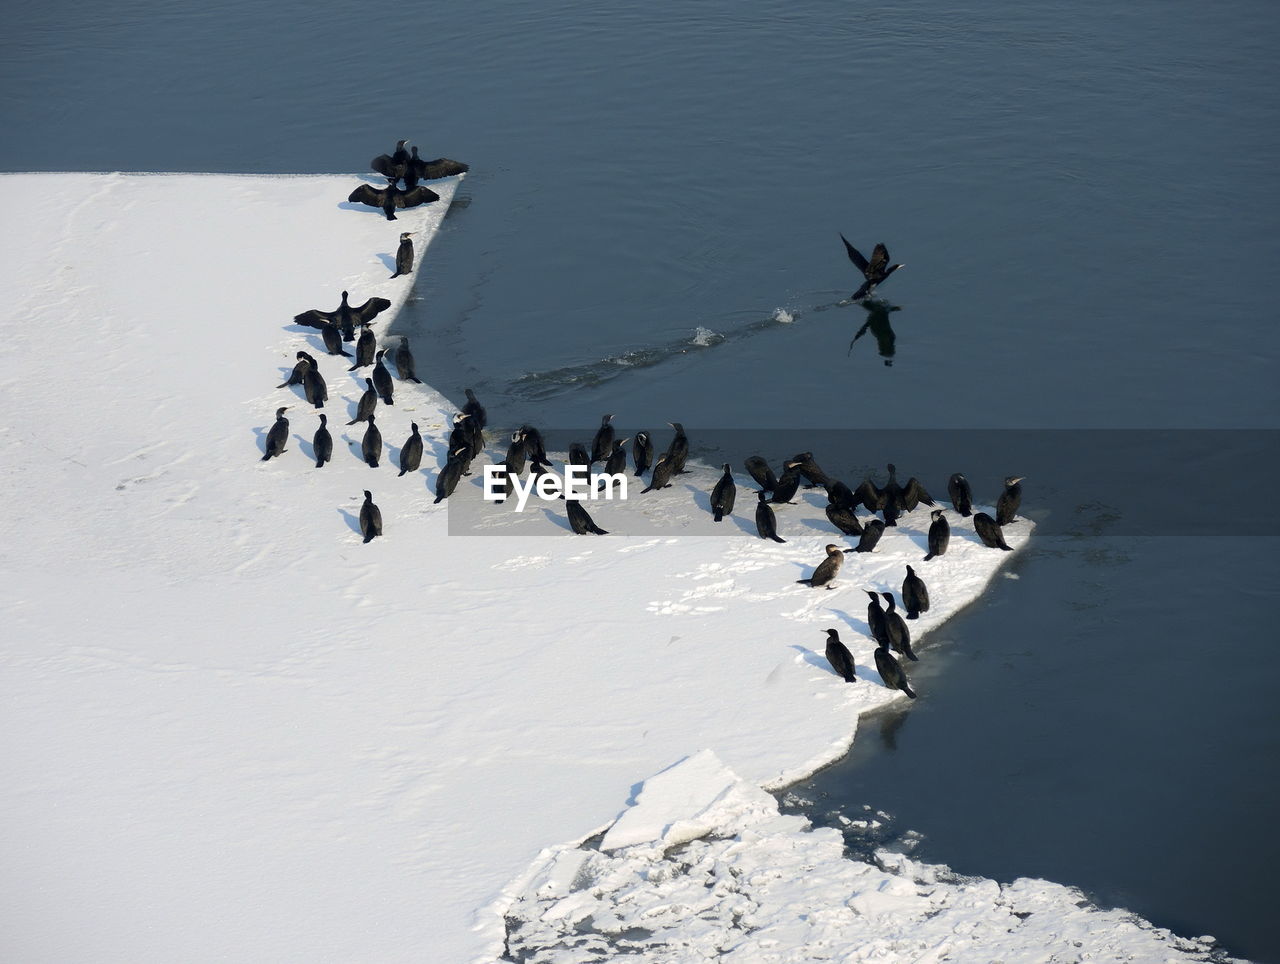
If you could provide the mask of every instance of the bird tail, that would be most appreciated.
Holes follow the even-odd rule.
[[[918,619],[919,615],[919,611],[909,611],[906,618],[911,620]]]
[[[787,541],[780,537],[775,534],[770,538],[777,543],[784,543]]]
[[[407,471],[407,469],[401,469],[397,477],[402,477]]]
[[[929,561],[936,557],[936,553],[930,553],[924,557],[924,561]]]
[[[393,279],[399,276],[404,273],[397,270],[394,274],[390,276],[390,279]]]
[[[365,545],[370,542],[374,537],[376,533],[372,532],[366,535],[363,541]]]
[[[723,518],[723,514],[722,510],[716,510],[714,516],[714,522],[721,522]]]
[[[422,380],[415,376],[411,376],[408,380],[412,381],[418,384],[423,384]]]
[[[908,697],[912,699],[916,699],[917,695],[908,682],[904,681],[902,688]]]
[[[324,463],[324,459],[318,458],[316,463],[316,467],[319,468],[323,467]]]
[[[434,499],[433,504],[437,504],[443,500],[446,496],[439,495]]]
[[[796,580],[796,583],[799,584],[812,585],[812,581],[810,577]]]

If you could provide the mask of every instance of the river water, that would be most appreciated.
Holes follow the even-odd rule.
[[[414,334],[420,374],[450,396],[473,386],[498,422],[591,432],[606,411],[626,430],[681,420],[706,458],[813,450],[823,464],[859,474],[893,460],[941,492],[948,471],[963,470],[990,499],[1006,473],[1028,474],[1024,506],[1044,531],[983,600],[936,634],[918,668],[921,699],[900,719],[870,722],[850,758],[795,792],[814,800],[809,812],[884,810],[894,829],[922,834],[915,853],[975,875],[1049,877],[1260,960],[1280,960],[1280,941],[1262,904],[1280,854],[1273,822],[1280,724],[1267,685],[1275,678],[1276,524],[1264,507],[1277,425],[1277,297],[1280,95],[1274,64],[1280,17],[1270,2],[1020,4],[1011,0],[661,4],[479,3],[381,11],[323,0],[268,4],[127,2],[96,9],[60,2],[10,9],[0,47],[0,170],[358,172],[400,136],[473,166],[398,325]],[[894,310],[870,311],[846,300],[860,282],[839,241],[841,231],[866,252],[879,240],[906,266],[879,289]],[[1019,450],[1000,429],[1071,430],[1055,465],[1055,434]],[[1115,430],[1163,430],[1149,458],[1141,434]]]

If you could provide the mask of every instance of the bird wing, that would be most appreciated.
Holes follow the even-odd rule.
[[[367,184],[361,184],[348,197],[348,202],[365,204],[374,207],[381,208],[385,202],[385,191],[377,189]]]
[[[933,507],[936,504],[922,484],[912,476],[908,481],[904,491],[904,497],[908,510],[913,510],[920,502]]]
[[[387,154],[383,154],[374,158],[370,163],[371,169],[387,177],[393,176],[392,173],[396,166],[391,156]]]
[[[446,158],[439,158],[428,161],[419,159],[415,166],[418,176],[424,180],[431,180],[466,173],[469,169],[469,164]]]
[[[868,271],[869,275],[878,275],[883,272],[888,265],[889,261],[889,255],[886,247],[883,243],[879,243],[874,247]]]
[[[848,240],[841,233],[841,237],[849,257],[853,264],[862,272],[866,274],[868,267],[868,262],[858,250],[852,246]]]
[[[323,330],[327,324],[331,324],[335,317],[334,313],[324,311],[317,309],[313,309],[294,316],[294,323],[307,327]]]
[[[884,495],[869,478],[868,479],[863,481],[854,492],[854,505],[861,504],[873,512],[882,510],[884,503]]]
[[[379,297],[369,298],[362,306],[351,309],[361,322],[366,324],[383,311],[391,307],[391,302],[387,299]]]
[[[422,185],[420,185],[410,190],[395,194],[395,203],[397,208],[407,208],[437,201],[440,197],[437,193]]]

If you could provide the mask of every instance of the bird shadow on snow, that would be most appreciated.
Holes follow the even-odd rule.
[[[316,457],[313,442],[306,439],[300,434],[294,433],[294,439],[296,440],[298,448],[301,450],[308,460],[314,462]]]
[[[383,263],[386,268],[393,272],[395,271],[395,256],[390,254],[380,252],[376,255]]]
[[[259,456],[266,454],[266,438],[269,431],[269,427],[255,427],[251,430],[254,435],[256,440]]]
[[[567,515],[562,516],[554,512],[549,508],[544,508],[543,512],[545,516],[560,528],[572,533],[572,528],[568,520]]]
[[[363,536],[359,521],[359,516],[347,509],[339,506],[337,510],[347,523],[350,529],[357,534]]]
[[[870,638],[870,634],[869,625],[865,619],[852,616],[843,610],[829,607],[829,611],[837,618],[845,623],[849,629],[865,637]]]

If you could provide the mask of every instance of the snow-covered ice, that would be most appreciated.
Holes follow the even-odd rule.
[[[692,955],[732,920],[753,920],[754,960],[807,960],[798,949],[820,939],[833,959],[1044,959],[1060,944],[1107,960],[1122,925],[1152,938],[1133,959],[1157,960],[1199,951],[1116,916],[1085,910],[1054,884],[955,881],[904,859],[885,869],[842,861],[838,837],[779,814],[767,793],[842,755],[863,711],[903,697],[878,683],[865,630],[866,588],[900,590],[905,564],[922,558],[928,515],[914,512],[869,555],[850,555],[835,591],[798,586],[833,538],[816,496],[777,512],[785,546],[757,540],[743,488],[734,520],[716,527],[704,500],[719,471],[705,470],[623,505],[590,504],[609,537],[573,537],[558,506],[481,506],[478,471],[452,498],[473,505],[483,535],[449,535],[449,504],[431,505],[452,409],[432,388],[396,381],[395,405],[377,410],[388,456],[373,470],[357,455],[363,426],[347,427],[365,378],[290,319],[300,311],[385,295],[394,306],[373,324],[381,342],[413,279],[389,280],[399,231],[416,231],[418,271],[432,271],[431,244],[457,182],[433,185],[443,200],[386,222],[380,212],[344,203],[355,177],[57,174],[0,176],[8,227],[0,243],[0,271],[10,308],[3,379],[5,480],[15,497],[3,523],[3,845],[6,960],[493,960],[521,920],[527,933],[586,918],[559,902],[579,893],[599,938],[635,912]],[[978,595],[1008,555],[980,547],[968,522],[954,517],[950,553],[924,567],[935,608],[912,626],[917,638]],[[329,387],[335,461],[319,471],[308,457],[316,412],[284,381],[300,347],[316,354]],[[856,657],[858,683],[843,684],[823,659],[826,627],[838,628]],[[397,479],[394,458],[416,420],[428,445],[423,470]],[[264,464],[261,443],[278,406],[290,406],[288,451]],[[363,546],[356,521],[366,487],[383,511],[385,537]],[[607,829],[607,848],[579,850],[578,843]],[[669,534],[632,536],[659,518]],[[1008,528],[1011,545],[1024,544],[1029,525]],[[698,900],[669,892],[697,881]],[[696,419],[681,413],[697,446]]]

